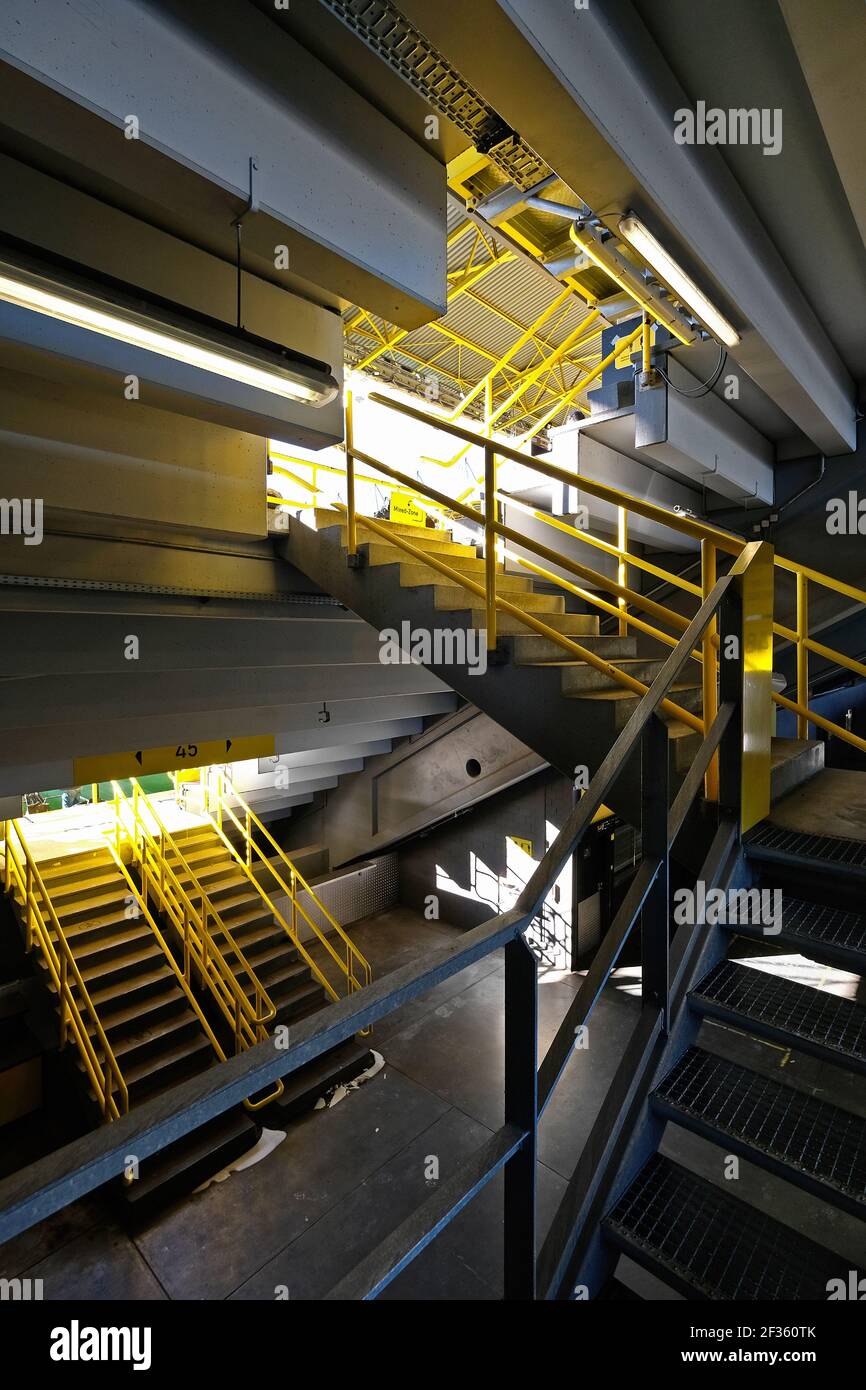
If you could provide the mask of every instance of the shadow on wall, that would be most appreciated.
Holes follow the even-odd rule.
[[[511,907],[573,807],[571,782],[552,770],[545,770],[470,812],[420,838],[400,852],[400,900],[432,920],[439,919],[468,929]],[[570,964],[572,910],[572,873],[568,864],[553,889],[539,921],[535,924],[529,939],[541,960],[552,969],[568,969]]]

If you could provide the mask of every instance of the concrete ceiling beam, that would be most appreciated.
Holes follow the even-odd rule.
[[[359,302],[401,326],[414,328],[445,311],[445,170],[438,161],[307,50],[251,6],[227,0],[112,0],[83,19],[78,5],[52,5],[50,17],[40,21],[30,0],[6,0],[0,12],[0,118],[19,140],[45,148],[54,168],[78,185],[233,260],[236,218],[250,201],[252,160],[252,207],[243,222],[244,262],[279,283],[279,247],[289,250],[283,284],[295,277],[321,289],[324,303]]]

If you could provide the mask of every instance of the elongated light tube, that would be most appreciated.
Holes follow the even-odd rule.
[[[272,366],[254,347],[248,352],[241,347],[212,345],[205,333],[173,327],[131,310],[121,310],[90,295],[65,292],[66,287],[0,263],[0,299],[15,305],[244,384],[277,396],[317,406],[327,404],[337,393],[337,386],[326,379],[320,383],[311,372],[309,379],[304,373],[276,362]]]
[[[667,286],[681,301],[689,306],[710,332],[729,348],[735,347],[741,340],[736,330],[669,254],[635,214],[631,213],[619,220],[618,229],[621,235],[637,252]]]

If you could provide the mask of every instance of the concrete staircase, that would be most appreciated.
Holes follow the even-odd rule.
[[[127,884],[106,850],[60,859],[41,868],[43,882],[128,1087],[131,1105],[203,1070],[217,1060],[210,1043],[180,986],[158,941],[144,916],[135,916]],[[85,1080],[82,1062],[76,1062]]]
[[[533,630],[516,614],[499,614],[499,645],[484,674],[471,674],[466,666],[430,664],[434,673],[569,777],[577,765],[586,765],[591,775],[637,706],[640,696],[620,687],[615,680]],[[358,517],[360,566],[348,566],[345,518],[339,512],[316,510],[314,528],[293,520],[286,537],[275,541],[283,557],[376,628],[398,628],[407,619],[413,629],[482,629],[486,623],[479,596],[377,535]],[[501,590],[509,602],[648,684],[661,668],[662,660],[638,657],[635,637],[600,635],[598,616],[567,611],[563,595],[546,591],[536,579],[506,574],[500,566]],[[484,563],[474,546],[456,543],[450,531],[379,522],[433,558],[438,558],[475,582],[482,582]],[[673,776],[683,776],[701,739],[684,721],[667,717]],[[700,714],[702,697],[699,665],[692,662],[671,696],[684,710]]]
[[[42,879],[93,1006],[127,1086],[130,1110],[218,1063],[218,1057],[147,919],[135,913],[128,885],[107,850],[89,850],[40,863]],[[173,1197],[189,1190],[256,1143],[260,1129],[244,1109],[237,1107],[140,1164],[134,1179],[120,1186],[128,1211],[141,1216]],[[79,1052],[71,1045],[68,1051],[85,1114],[91,1122],[102,1115]],[[38,950],[31,957],[56,1007],[56,991]],[[82,1010],[91,1038],[98,1032],[87,1011]],[[12,903],[20,922],[19,903]]]
[[[169,850],[167,858],[192,900],[196,901],[195,879],[207,895],[253,971],[277,1007],[277,1015],[273,1025],[296,1022],[323,1007],[327,1000],[325,991],[292,944],[284,929],[233,857],[214,827],[204,825],[180,832],[174,836],[177,851]],[[247,977],[245,992],[253,1000],[255,992],[254,983]],[[237,977],[243,980],[243,971]]]

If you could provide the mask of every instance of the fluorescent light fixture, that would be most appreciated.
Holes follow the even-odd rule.
[[[88,291],[70,287],[50,277],[25,270],[6,262],[0,262],[0,300],[228,379],[283,398],[321,408],[337,396],[338,386],[326,370],[303,364],[287,353],[287,363],[282,362],[280,346],[266,347],[253,340],[235,343],[231,331],[162,319],[156,309],[151,314],[115,304]]]
[[[635,214],[630,213],[619,220],[618,229],[623,238],[634,248],[645,262],[683,303],[687,304],[710,332],[729,348],[733,348],[741,341],[740,336],[730,323],[710,301],[687,274],[673,259]]]
[[[685,345],[692,343],[698,335],[687,319],[671,302],[655,293],[644,283],[638,267],[621,254],[612,244],[613,238],[608,241],[601,241],[583,221],[578,220],[572,223],[569,233],[571,240],[641,308]]]

